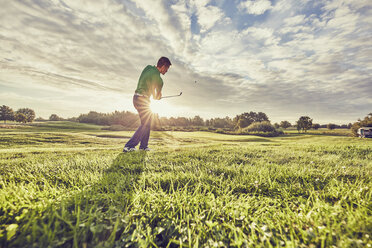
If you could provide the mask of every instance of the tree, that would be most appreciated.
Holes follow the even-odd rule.
[[[335,129],[337,126],[337,125],[332,123],[328,123],[327,126],[328,129],[331,130]]]
[[[155,130],[157,131],[161,130],[161,125],[159,115],[156,113],[154,113],[152,117],[151,126],[151,130]]]
[[[218,118],[220,117],[210,119],[205,122],[209,124],[206,126],[213,126],[215,128],[228,128],[233,129],[236,125],[230,117],[226,116],[225,118]],[[241,121],[243,121],[242,119]]]
[[[27,108],[20,108],[22,109],[18,109],[16,113],[20,113],[24,114],[26,118],[26,122],[32,122],[35,118],[35,114],[34,110]]]
[[[295,125],[298,131],[299,133],[301,129],[301,126],[297,124],[298,125]]]
[[[66,120],[72,122],[77,122],[77,117],[69,117],[71,118],[67,118]]]
[[[243,128],[248,126],[254,122],[256,122],[269,121],[269,120],[266,114],[262,112],[258,112],[258,113],[251,111],[250,113],[246,112],[236,116],[233,121],[234,121],[235,126],[239,128]]]
[[[34,120],[36,121],[41,121],[39,122],[45,121],[47,120],[43,119],[45,118],[39,117]]]
[[[26,123],[27,121],[27,116],[25,114],[21,113],[19,113],[17,112],[14,117],[14,120],[17,122],[22,123]]]
[[[7,120],[14,120],[14,114],[13,110],[10,107],[3,105],[0,108],[0,120],[4,120],[4,122],[5,124]]]
[[[319,124],[313,124],[312,127],[313,129],[317,130],[322,126]]]
[[[358,134],[357,132],[360,127],[372,127],[372,113],[370,113],[362,120],[358,119],[358,122],[354,123],[351,128],[352,132],[354,136],[358,136]]]
[[[240,129],[244,128],[248,126],[249,126],[249,122],[246,120],[242,118],[240,118],[237,120],[237,124],[236,126]]]
[[[63,118],[60,117],[56,114],[51,114],[51,116],[49,118],[50,121],[59,121]]]
[[[336,124],[330,123],[328,125],[327,123],[327,128],[331,130],[335,129],[337,126]]]
[[[303,130],[305,132],[312,127],[312,121],[313,121],[310,117],[306,116],[301,116],[297,122],[296,121],[297,125],[297,130]]]
[[[225,123],[225,127],[232,129],[235,127],[234,123],[232,119],[230,117],[226,116],[224,119]]]
[[[285,129],[292,126],[291,123],[285,120],[286,121],[281,121],[280,126],[281,127]]]
[[[226,125],[226,123],[224,119],[220,118],[216,118],[212,119],[213,121],[213,127],[220,128],[224,128]]]
[[[204,126],[204,120],[199,116],[195,116],[192,120],[192,125],[197,126]]]
[[[274,127],[277,129],[281,126],[277,123],[274,123]]]

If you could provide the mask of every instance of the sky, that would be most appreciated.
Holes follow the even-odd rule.
[[[198,115],[204,118],[235,116],[244,112],[265,112],[273,123],[287,120],[294,124],[302,115],[311,117],[314,123],[324,124],[328,123],[345,124],[354,122],[372,112],[372,1],[368,0],[272,0],[99,0],[0,0],[0,105],[6,105],[15,110],[26,107],[34,109],[37,117],[48,118],[52,113],[67,118],[94,111],[106,113],[116,111],[136,111],[132,105],[132,97],[142,70],[148,65],[155,65],[161,56],[167,56],[173,64],[167,73],[162,76],[164,82],[163,95],[183,94],[179,97],[160,100],[154,108],[162,116],[180,116],[191,117]]]

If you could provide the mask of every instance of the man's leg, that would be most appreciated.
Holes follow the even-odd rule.
[[[141,124],[136,131],[129,141],[126,143],[125,147],[133,148],[137,146],[141,139],[143,135],[144,128],[145,127]]]
[[[137,130],[125,146],[126,147],[133,148],[139,144],[139,143],[143,138],[143,137],[145,133],[148,137],[150,135],[146,133],[149,132],[148,127],[146,126],[151,125],[151,117],[152,115],[149,104],[150,104],[150,100],[147,98],[135,95],[133,98],[133,102],[134,106],[138,112],[140,118],[141,124]]]
[[[142,136],[140,140],[140,149],[144,149],[148,148],[148,143],[150,134],[152,118],[152,113],[149,107],[148,105],[148,107],[144,113],[143,113],[141,118],[141,122],[143,126],[142,132]]]
[[[148,143],[150,134],[151,126],[152,125],[147,125],[143,127],[143,134],[140,145],[140,149],[144,149],[148,148]]]

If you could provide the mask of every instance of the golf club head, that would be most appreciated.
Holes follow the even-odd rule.
[[[183,95],[182,94],[182,92],[180,92],[179,96]]]

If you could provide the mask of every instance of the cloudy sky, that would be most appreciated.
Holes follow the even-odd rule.
[[[72,117],[89,111],[108,112],[125,110],[134,111],[131,101],[141,71],[147,64],[154,65],[161,56],[169,57],[173,65],[164,77],[163,95],[183,93],[181,97],[161,100],[157,108],[162,116],[192,116],[199,115],[204,118],[234,116],[243,112],[253,111],[266,113],[272,122],[287,120],[293,123],[302,115],[310,116],[317,123],[333,122],[339,124],[354,122],[372,111],[372,0],[255,0],[80,0],[0,0],[0,105],[7,105],[16,110],[22,107],[34,108],[36,115],[46,118],[55,113],[63,117]]]

